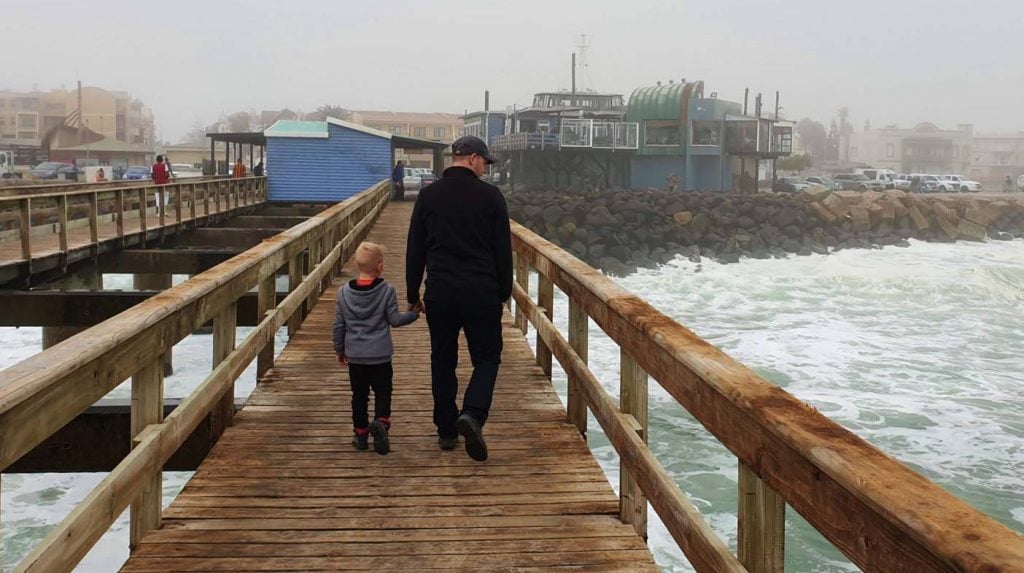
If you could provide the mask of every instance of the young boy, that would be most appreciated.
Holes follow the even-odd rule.
[[[413,323],[418,317],[418,311],[399,312],[395,289],[381,278],[383,271],[383,249],[381,245],[365,242],[358,246],[355,256],[358,277],[339,289],[333,327],[334,348],[340,364],[348,367],[352,393],[351,405],[355,436],[352,444],[359,450],[368,450],[368,435],[373,434],[375,452],[382,455],[390,451],[389,437],[393,373],[392,364],[393,345],[390,333],[390,326],[398,327]],[[368,422],[368,402],[371,387],[375,398],[375,415],[372,422]]]

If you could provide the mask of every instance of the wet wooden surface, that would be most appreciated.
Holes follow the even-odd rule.
[[[338,365],[330,340],[336,289],[352,276],[348,274],[335,280],[215,448],[165,514],[162,528],[147,535],[122,571],[305,571],[365,569],[475,571],[579,570],[584,571],[656,571],[651,554],[630,526],[618,521],[618,499],[576,428],[567,422],[563,406],[507,312],[504,321],[505,348],[492,411],[485,432],[491,455],[485,463],[471,461],[461,445],[455,451],[439,451],[432,419],[428,333],[425,319],[393,331],[395,345],[392,450],[387,456],[353,450],[347,372]],[[405,235],[412,203],[390,204],[369,236],[386,247],[385,276],[397,289],[403,308]],[[458,379],[468,381],[471,366],[463,343]]]

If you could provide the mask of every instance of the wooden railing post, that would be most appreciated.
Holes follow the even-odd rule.
[[[629,416],[639,437],[646,443],[648,438],[648,375],[631,356],[624,351],[620,351],[620,411]],[[642,538],[647,539],[647,500],[633,475],[633,471],[620,462],[620,519],[625,523],[632,523],[635,530]]]
[[[268,311],[272,310],[276,305],[276,272],[260,281],[258,295],[258,315],[257,320],[260,322],[264,320]],[[274,340],[272,337],[270,341],[260,352],[257,359],[257,382],[259,382],[268,370],[273,368],[275,347]]]
[[[570,299],[569,306],[568,342],[575,352],[585,364],[588,360],[588,348],[589,318],[582,306],[575,300]],[[574,424],[582,435],[586,436],[588,421],[588,410],[584,394],[581,387],[581,381],[573,375],[568,375],[568,395],[567,412],[569,422]]]
[[[148,216],[147,205],[148,198],[145,187],[138,189],[139,208],[138,206],[140,221],[140,231],[142,235],[141,240],[141,248],[145,248],[146,241],[147,221]]]
[[[213,358],[212,365],[215,369],[235,348],[236,334],[236,303],[232,302],[214,317],[213,334]],[[211,412],[211,439],[215,441],[232,423],[234,412],[234,382],[232,382],[222,396],[218,403]]]
[[[99,193],[92,193],[90,196],[90,218],[89,222],[90,226],[90,242],[94,245],[93,254],[94,256],[98,255],[98,245],[99,239],[98,235],[99,201]]]
[[[309,258],[307,274],[312,274],[319,263],[321,259],[321,246],[322,238],[312,240],[309,247]],[[314,289],[309,295],[307,299],[306,306],[307,312],[311,312],[318,301],[320,294],[320,289]]]
[[[288,268],[288,292],[294,291],[302,281],[302,264],[303,254],[300,252],[289,261]],[[299,329],[302,319],[302,307],[300,306],[288,320],[288,333],[289,337],[293,336]]]
[[[182,184],[176,184],[174,191],[175,212],[176,232],[180,234],[183,214],[182,201],[183,195],[182,188]]]
[[[553,309],[554,287],[552,281],[541,273],[538,272],[538,305],[549,320],[553,319]],[[542,340],[538,331],[536,342],[536,358],[537,362],[542,368],[545,374],[550,378],[552,370],[552,355],[551,350]]]
[[[31,242],[31,199],[27,197],[19,201],[20,211],[20,220],[19,224],[21,247],[22,258],[28,261],[31,273],[31,259],[32,255]]]
[[[211,184],[207,182],[203,184],[204,216],[209,218],[210,212],[210,190]]]
[[[739,502],[738,507],[738,559],[750,573],[780,573],[784,572],[785,503],[781,496],[761,480],[748,466],[740,461],[738,471]]]
[[[125,223],[124,200],[124,193],[122,189],[117,189],[115,192],[115,207],[116,231],[120,247],[124,248],[124,229]]]
[[[530,292],[530,262],[523,256],[515,252],[515,265],[516,281],[526,292]],[[527,331],[527,327],[526,314],[516,303],[515,325],[525,335]]]
[[[166,215],[168,196],[166,185],[161,185],[156,188],[154,195],[155,205],[155,209],[158,219],[159,233],[159,237],[161,244],[166,236]]]
[[[192,222],[192,228],[195,229],[195,221],[197,214],[197,192],[198,186],[195,184],[191,184],[190,187],[189,215]]]
[[[61,253],[60,258],[62,270],[66,270],[68,257],[67,256],[69,246],[68,221],[68,196],[62,193],[58,198],[57,204],[58,208],[59,229],[59,249]]]
[[[132,448],[136,446],[134,439],[149,425],[161,423],[163,416],[164,356],[160,355],[151,361],[132,377],[131,412],[130,430],[133,438]],[[160,527],[162,502],[162,468],[155,468],[153,475],[147,480],[141,494],[132,501],[130,511],[130,549],[135,550],[145,534]]]

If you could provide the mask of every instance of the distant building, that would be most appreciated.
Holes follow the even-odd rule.
[[[891,169],[898,173],[959,174],[970,174],[974,149],[973,125],[962,124],[953,129],[942,129],[931,123],[924,122],[908,129],[894,127],[868,128],[861,132],[852,133],[848,137],[848,145],[840,146],[846,156],[840,158],[842,164],[854,166],[858,165]]]
[[[139,146],[151,147],[154,140],[154,121],[152,113],[140,100],[131,97],[127,92],[111,91],[96,87],[82,87],[81,92],[81,111],[78,104],[79,94],[77,90],[62,90],[23,92],[0,91],[0,139],[43,139],[47,132],[65,123],[76,124],[80,118],[82,125],[108,139]]]
[[[991,134],[974,134],[972,149],[971,166],[967,174],[973,179],[988,183],[999,183],[1008,175],[1015,179],[1024,173],[1024,131],[1015,133]]]
[[[353,123],[365,126],[394,135],[440,142],[449,144],[460,135],[462,124],[462,117],[456,114],[357,110],[352,110],[347,120]],[[432,168],[439,172],[444,166],[433,166],[434,153],[429,148],[419,149],[396,149],[396,160],[403,160],[409,167],[419,167]]]

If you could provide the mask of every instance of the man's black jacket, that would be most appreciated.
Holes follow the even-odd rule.
[[[419,192],[410,223],[407,248],[406,275],[408,300],[412,305],[420,300],[420,288],[425,268],[427,275],[424,299],[482,304],[501,304],[512,295],[512,262],[510,226],[506,201],[497,188],[480,180],[471,170],[463,167],[451,167],[444,171],[442,178]]]

